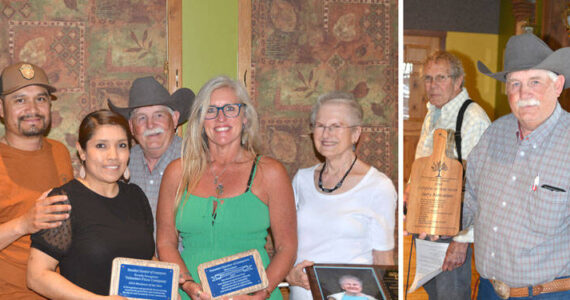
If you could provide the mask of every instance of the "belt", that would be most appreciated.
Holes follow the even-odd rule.
[[[538,285],[532,286],[532,297],[540,294],[547,293],[557,292],[570,290],[570,278],[563,278],[561,279],[556,279],[550,282],[545,283]],[[511,288],[501,281],[495,280],[490,280],[493,286],[496,293],[503,299],[507,299],[510,297],[529,297],[529,287]]]

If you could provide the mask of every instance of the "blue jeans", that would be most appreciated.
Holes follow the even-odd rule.
[[[468,246],[465,261],[463,265],[451,271],[444,271],[426,283],[423,287],[428,294],[430,300],[450,300],[448,299],[460,300],[464,299],[469,300],[471,295],[471,266],[472,248]]]
[[[480,278],[479,288],[477,300],[501,300],[501,298],[496,294],[492,285],[489,280],[484,278]],[[529,287],[529,297],[512,297],[508,299],[517,300],[538,299],[561,300],[566,300],[570,299],[570,291],[565,291],[550,293],[546,293],[535,296],[532,296],[532,289],[533,288]]]

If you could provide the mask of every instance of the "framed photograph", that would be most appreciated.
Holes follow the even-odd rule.
[[[398,289],[398,273],[397,266],[362,265],[348,264],[316,264],[307,268],[307,272],[313,298],[317,300],[342,300],[345,295],[347,298],[363,300],[387,300],[398,299],[397,291]]]

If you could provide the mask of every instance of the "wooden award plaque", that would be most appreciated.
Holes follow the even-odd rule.
[[[208,262],[198,265],[198,273],[202,286],[206,292],[210,294],[214,300],[235,295],[239,295],[251,293],[267,288],[268,281],[260,254],[257,250],[253,249],[247,251]]]
[[[177,264],[151,260],[146,260],[118,257],[113,260],[110,290],[110,295],[118,295],[126,297],[129,299],[148,300],[152,299],[171,300],[178,299],[179,267]]]
[[[417,159],[413,162],[410,177],[410,193],[407,201],[406,230],[411,233],[426,233],[430,235],[445,235],[452,236],[458,234],[460,223],[463,170],[462,164],[455,159],[449,158],[445,153],[448,135],[445,129],[438,129],[434,132],[433,143],[433,152],[431,156]]]

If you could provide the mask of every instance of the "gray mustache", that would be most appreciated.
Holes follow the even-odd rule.
[[[537,99],[531,98],[532,99],[523,100],[519,100],[517,103],[517,107],[537,106],[541,105],[540,104],[540,103]]]
[[[143,132],[143,136],[147,136],[152,135],[164,133],[164,129],[160,128],[157,127],[157,128],[146,130]]]

